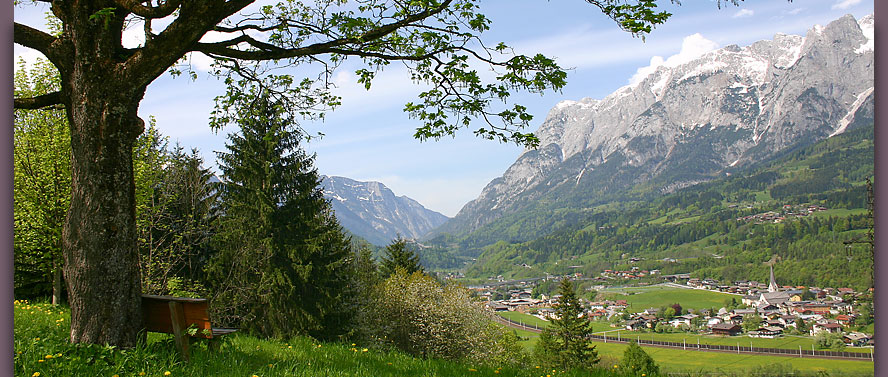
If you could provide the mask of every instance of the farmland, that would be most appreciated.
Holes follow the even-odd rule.
[[[734,298],[739,302],[740,296],[732,294],[696,289],[690,289],[658,285],[647,287],[617,288],[608,289],[601,291],[605,297],[614,300],[619,299],[626,300],[629,305],[628,311],[633,312],[642,311],[648,308],[658,308],[678,303],[685,309],[717,309],[725,305],[725,301]]]

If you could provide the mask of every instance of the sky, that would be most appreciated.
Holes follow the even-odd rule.
[[[482,13],[492,20],[492,29],[481,36],[488,45],[504,42],[522,54],[542,53],[555,59],[568,69],[568,83],[561,91],[542,95],[521,94],[513,96],[516,102],[526,106],[534,117],[529,130],[536,130],[553,106],[563,100],[577,100],[587,97],[599,99],[626,85],[636,82],[662,64],[677,65],[709,51],[733,44],[743,46],[762,39],[772,39],[775,33],[804,35],[814,24],[824,25],[846,14],[859,18],[873,13],[874,0],[746,0],[738,6],[722,4],[721,9],[715,0],[686,0],[679,6],[660,0],[660,7],[674,14],[666,24],[659,26],[643,40],[620,31],[615,24],[583,0],[483,0]],[[452,138],[421,142],[412,137],[419,123],[402,111],[404,104],[415,99],[422,89],[411,82],[402,66],[394,64],[378,75],[369,91],[357,84],[354,71],[361,66],[355,61],[344,64],[333,79],[337,86],[333,93],[341,96],[343,103],[322,122],[301,124],[307,131],[326,135],[303,145],[309,152],[316,154],[315,164],[320,174],[346,177],[361,181],[377,181],[386,185],[397,195],[405,195],[418,201],[426,207],[452,217],[468,202],[476,198],[490,181],[502,175],[524,150],[521,146],[478,139],[467,130]],[[215,168],[215,151],[223,151],[229,127],[215,134],[208,126],[208,117],[214,106],[213,99],[224,92],[224,84],[206,73],[209,59],[200,55],[191,59],[199,78],[161,76],[150,85],[138,111],[143,118],[154,117],[162,134],[185,147],[199,149],[207,166]],[[14,21],[38,28],[44,28],[47,6],[26,4],[15,6]],[[14,55],[29,62],[41,55],[37,52],[15,44]],[[139,43],[134,33],[124,35],[124,43]]]

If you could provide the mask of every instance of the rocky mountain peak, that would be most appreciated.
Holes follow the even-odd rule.
[[[555,203],[567,195],[583,202],[594,202],[596,195],[643,182],[656,182],[664,192],[705,181],[728,170],[768,158],[788,146],[802,142],[811,142],[840,133],[852,125],[871,121],[873,109],[873,15],[857,19],[848,14],[824,26],[814,26],[804,36],[783,34],[745,46],[729,45],[682,61],[668,60],[602,99],[565,100],[553,107],[535,133],[541,142],[539,149],[527,149],[502,176],[490,182],[477,199],[467,204],[440,232],[473,230],[556,192],[560,198],[551,198]]]

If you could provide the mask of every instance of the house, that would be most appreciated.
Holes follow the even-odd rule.
[[[767,326],[750,332],[749,334],[751,337],[770,338],[774,338],[782,334],[783,330],[782,328],[774,326]]]
[[[710,327],[713,334],[718,335],[734,336],[740,333],[741,329],[739,325],[731,323],[723,323],[719,324],[716,324]]]
[[[708,327],[712,327],[713,325],[723,323],[723,319],[719,317],[709,317],[711,318],[707,318],[707,325]]]
[[[858,332],[853,332],[843,336],[843,342],[848,346],[865,346],[871,337],[866,334]]]
[[[642,329],[646,327],[646,323],[644,321],[636,320],[630,320],[625,323],[626,330],[638,330]]]
[[[815,323],[810,331],[810,336],[815,336],[820,333],[824,331],[834,333],[842,333],[842,326],[837,323]]]
[[[844,325],[848,325],[852,323],[853,322],[853,318],[851,316],[843,314],[842,314],[835,316],[836,321],[840,324]]]

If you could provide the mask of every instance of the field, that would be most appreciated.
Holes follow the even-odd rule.
[[[682,373],[705,374],[722,372],[726,373],[744,371],[768,375],[766,372],[758,372],[753,369],[766,367],[781,366],[794,369],[803,373],[814,374],[824,371],[830,376],[874,376],[874,363],[867,361],[834,360],[741,354],[714,352],[706,352],[642,346],[644,350],[661,366],[662,370],[668,373]],[[596,349],[604,362],[614,362],[622,357],[627,344],[595,342]],[[538,338],[538,334],[521,330],[516,330],[517,335],[522,338],[522,344],[527,350],[532,350]]]
[[[717,309],[725,305],[725,301],[735,297],[739,302],[740,296],[736,295],[697,289],[687,289],[661,285],[656,286],[621,288],[610,288],[602,291],[607,297],[613,300],[620,299],[628,300],[630,312],[639,312],[649,308],[658,308],[678,303],[685,309]]]

